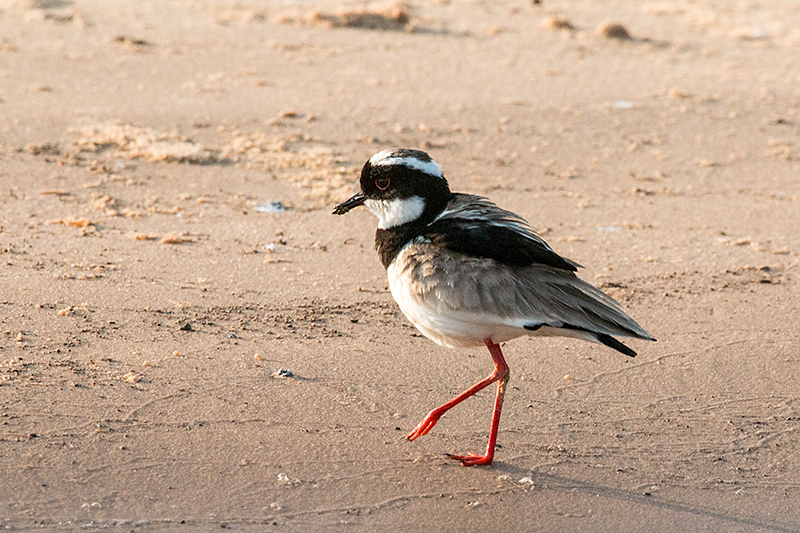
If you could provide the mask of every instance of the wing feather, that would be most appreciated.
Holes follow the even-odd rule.
[[[537,264],[545,265],[568,271],[576,271],[580,265],[557,254],[530,227],[525,220],[513,213],[499,208],[493,203],[483,197],[461,194],[456,194],[445,210],[425,229],[423,235],[436,246],[473,257],[488,258],[509,266],[521,267]]]
[[[528,266],[499,268],[494,260],[484,257],[470,257],[440,248],[430,241],[408,245],[403,252],[403,275],[411,297],[439,315],[461,318],[464,322],[494,320],[499,324],[521,328],[542,325],[558,328],[569,328],[609,335],[634,337],[650,339],[650,335],[625,313],[614,299],[576,276],[573,272],[544,264],[532,264]]]

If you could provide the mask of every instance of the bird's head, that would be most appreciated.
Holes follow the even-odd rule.
[[[360,181],[361,191],[349,199],[335,207],[333,214],[344,214],[362,204],[379,218],[378,228],[387,229],[418,220],[425,215],[432,216],[441,211],[450,199],[451,192],[438,164],[425,152],[401,148],[395,148],[382,151],[372,156],[363,166]]]

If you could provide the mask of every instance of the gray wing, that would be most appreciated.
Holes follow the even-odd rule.
[[[409,285],[415,297],[440,313],[452,312],[479,315],[494,315],[504,324],[532,330],[542,326],[580,330],[598,334],[653,339],[644,329],[625,313],[615,300],[569,271],[539,264],[519,268],[500,266],[493,259],[469,257],[443,250],[428,243],[411,244],[404,252],[404,276],[415,281]]]

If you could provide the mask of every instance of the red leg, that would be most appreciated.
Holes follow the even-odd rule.
[[[488,448],[485,455],[470,454],[465,456],[449,455],[451,459],[462,461],[463,466],[484,465],[491,464],[493,459],[506,384],[509,378],[509,368],[504,359],[499,345],[494,343],[489,339],[484,340],[496,365],[493,373],[450,401],[431,411],[415,429],[407,436],[407,440],[413,440],[428,433],[442,415],[450,409],[494,382],[499,380],[497,394],[495,402]]]

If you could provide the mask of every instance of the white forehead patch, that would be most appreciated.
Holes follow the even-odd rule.
[[[422,215],[425,207],[425,202],[420,196],[413,196],[408,198],[397,198],[389,200],[379,200],[369,199],[364,202],[364,206],[375,215],[379,219],[378,228],[383,229],[389,229],[417,219]]]
[[[401,165],[419,170],[436,177],[442,178],[443,174],[438,164],[432,159],[425,161],[411,155],[398,155],[396,149],[387,149],[372,156],[369,161],[372,166],[380,166]]]

